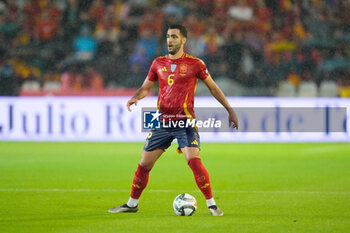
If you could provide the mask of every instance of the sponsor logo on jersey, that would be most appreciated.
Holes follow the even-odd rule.
[[[167,70],[165,66],[161,69],[161,70],[166,72]]]

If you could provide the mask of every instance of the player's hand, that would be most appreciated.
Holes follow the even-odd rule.
[[[132,111],[130,107],[134,104],[136,106],[137,106],[138,100],[137,99],[133,97],[133,98],[130,99],[127,103],[127,108],[130,113]]]
[[[229,121],[229,125],[230,129],[232,126],[233,128],[238,130],[238,119],[235,113],[233,112],[232,111],[229,115],[228,119]]]

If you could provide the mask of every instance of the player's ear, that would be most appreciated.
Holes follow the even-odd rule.
[[[182,37],[182,44],[185,44],[187,39],[186,37]]]

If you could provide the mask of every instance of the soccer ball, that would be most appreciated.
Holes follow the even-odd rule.
[[[196,200],[192,195],[185,193],[183,194],[181,194],[176,197],[173,202],[173,207],[175,214],[179,215],[180,216],[190,216],[195,212],[197,208],[197,204]]]

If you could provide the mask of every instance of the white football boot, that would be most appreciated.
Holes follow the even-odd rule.
[[[210,212],[213,216],[222,216],[224,215],[223,211],[219,209],[216,205],[213,205],[209,207],[208,208]]]
[[[134,213],[138,211],[138,206],[134,207],[130,207],[126,204],[125,204],[121,206],[117,206],[112,208],[107,211],[110,213],[118,213],[129,212]]]

